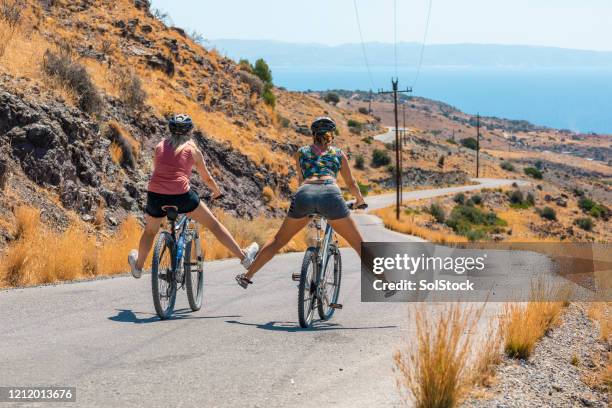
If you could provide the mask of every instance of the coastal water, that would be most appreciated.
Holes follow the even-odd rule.
[[[415,70],[399,70],[400,88],[414,85],[414,95],[421,96],[445,102],[467,113],[526,120],[536,124],[582,132],[592,132],[612,134],[612,69],[554,68],[503,68],[427,67],[422,70],[415,84]],[[292,90],[360,89],[368,90],[373,87],[364,68],[355,69],[348,67],[294,67],[272,66],[275,85]],[[391,76],[395,76],[394,67],[372,67],[374,87],[389,89]]]

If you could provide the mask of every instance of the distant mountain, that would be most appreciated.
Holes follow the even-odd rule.
[[[426,66],[508,67],[581,67],[588,68],[607,67],[612,68],[612,52],[605,52],[534,46],[481,44],[442,44],[426,46],[423,63]],[[290,43],[267,40],[243,40],[219,39],[210,41],[210,45],[214,46],[223,54],[234,59],[246,58],[252,60],[263,57],[270,65],[280,67],[305,66],[355,66],[364,64],[361,44],[345,44],[334,46],[310,43]],[[393,44],[383,43],[366,43],[366,48],[370,66],[393,66]],[[398,64],[414,66],[418,63],[421,47],[419,43],[401,43],[397,45]]]

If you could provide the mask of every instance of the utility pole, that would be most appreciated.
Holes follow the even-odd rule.
[[[477,131],[477,135],[476,142],[477,140],[476,149],[476,178],[479,178],[479,160],[480,140],[480,121],[479,114],[477,114],[477,125],[476,123]]]
[[[368,108],[368,112],[371,116],[372,112],[371,104],[372,102],[372,91],[371,88],[369,94]]]
[[[412,88],[408,88],[405,90],[398,90],[398,77],[391,79],[392,85],[392,91],[387,91],[379,90],[378,94],[393,94],[394,102],[394,111],[395,133],[395,143],[396,163],[395,167],[396,189],[396,220],[400,219],[401,192],[402,182],[402,176],[400,148],[399,123],[398,118],[398,92],[412,92]]]
[[[403,130],[404,142],[408,141],[407,140],[406,122],[405,103],[403,105],[402,103],[403,121]]]

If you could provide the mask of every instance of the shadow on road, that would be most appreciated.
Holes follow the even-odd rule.
[[[397,328],[397,326],[382,326],[360,327],[345,327],[337,323],[326,322],[322,321],[314,322],[310,328],[301,328],[297,322],[280,322],[272,321],[264,324],[248,323],[241,322],[234,320],[227,320],[226,323],[255,327],[259,329],[274,331],[293,332],[323,331],[334,330],[360,330],[383,329]]]
[[[150,317],[142,318],[138,317],[137,314],[142,315],[150,315],[149,313],[135,312],[128,309],[116,309],[118,313],[114,316],[111,316],[107,319],[118,322],[139,324],[159,322],[161,321],[157,315],[151,315]],[[184,308],[186,309],[181,309],[175,310],[172,316],[168,320],[179,320],[202,319],[231,318],[242,317],[238,315],[214,316],[194,316],[192,310]]]

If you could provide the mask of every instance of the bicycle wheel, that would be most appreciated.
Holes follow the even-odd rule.
[[[321,285],[323,285],[322,298],[318,303],[318,312],[321,319],[328,320],[333,316],[335,309],[329,306],[330,303],[338,303],[341,279],[342,265],[340,252],[336,245],[330,245],[327,259],[326,269],[321,277]]]
[[[315,280],[316,278],[317,248],[311,247],[306,250],[303,260],[298,289],[298,311],[299,323],[302,328],[310,327],[313,319],[316,300],[316,285]]]
[[[199,240],[193,239],[186,245],[184,259],[185,281],[188,301],[192,311],[199,311],[202,305],[203,293],[203,262],[197,259],[197,254],[198,252],[193,245],[199,245]],[[195,261],[192,265],[192,250],[195,255]]]
[[[154,250],[152,264],[152,285],[153,301],[155,309],[160,319],[167,319],[172,313],[175,305],[177,288],[173,271],[174,244],[171,235],[166,232],[162,232],[157,239]]]

